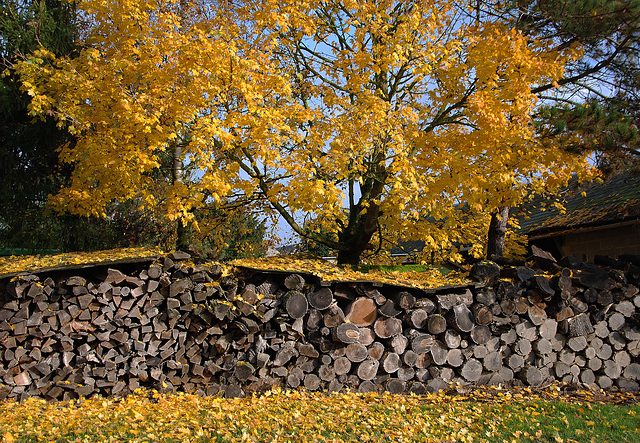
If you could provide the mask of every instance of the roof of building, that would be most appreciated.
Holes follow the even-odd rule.
[[[541,236],[569,232],[577,229],[640,219],[640,174],[636,175],[625,173],[613,177],[605,181],[598,181],[586,186],[579,186],[575,183],[570,183],[568,187],[561,191],[557,199],[537,199],[528,205],[519,208],[516,215],[519,219],[521,231],[531,236]],[[560,202],[565,209],[560,209],[552,205],[556,201]]]

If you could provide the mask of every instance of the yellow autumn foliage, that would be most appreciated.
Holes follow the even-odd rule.
[[[472,284],[465,274],[454,272],[443,274],[440,268],[435,267],[422,271],[393,271],[371,270],[367,272],[361,272],[348,267],[339,266],[322,259],[308,258],[296,256],[278,256],[274,257],[249,259],[240,259],[230,262],[233,266],[242,267],[271,271],[311,274],[324,281],[333,282],[354,282],[359,281],[374,282],[393,285],[426,289],[442,288],[447,286],[468,285]]]
[[[587,176],[590,169],[585,158],[571,154],[538,137],[531,117],[538,103],[530,88],[561,79],[564,65],[580,52],[574,47],[558,52],[549,43],[529,38],[496,20],[477,23],[465,7],[452,0],[389,1],[385,0],[343,1],[276,0],[207,3],[164,0],[156,2],[85,0],[76,2],[92,25],[86,46],[75,59],[58,59],[43,49],[15,67],[32,99],[30,110],[34,116],[52,112],[79,140],[61,151],[62,160],[76,164],[72,184],[51,200],[54,207],[85,215],[103,215],[106,203],[132,199],[143,207],[159,209],[167,218],[193,220],[192,209],[227,199],[262,200],[299,234],[338,250],[340,261],[355,262],[375,237],[386,246],[406,239],[427,239],[434,250],[447,250],[454,242],[475,243],[484,241],[487,215],[500,206],[515,205],[532,192],[559,188],[574,171]],[[161,170],[161,157],[170,152],[180,163],[181,180],[154,181],[152,173]],[[310,213],[318,223],[304,225]]]
[[[233,267],[246,267],[268,271],[310,274],[328,282],[371,281],[381,283],[427,289],[472,283],[463,275],[454,272],[444,275],[437,267],[423,271],[395,272],[373,270],[365,273],[354,270],[348,267],[342,267],[321,259],[315,259],[296,256],[277,256],[266,258],[253,258],[237,259],[225,264],[214,262],[206,263],[222,266],[225,275],[233,275]],[[13,256],[0,258],[0,275],[6,274],[36,272],[43,269],[71,266],[84,266],[94,264],[115,263],[132,259],[148,258],[152,259],[163,256],[164,252],[156,248],[121,248],[111,250],[63,253],[50,255]]]
[[[39,269],[65,266],[82,265],[86,265],[94,263],[110,263],[124,260],[142,258],[154,258],[163,255],[165,252],[158,248],[136,247],[138,248],[123,248],[108,250],[85,252],[73,252],[48,255],[33,255],[0,257],[0,275],[21,272],[25,272],[35,271]]]

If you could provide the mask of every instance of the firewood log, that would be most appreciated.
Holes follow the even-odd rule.
[[[385,346],[378,342],[375,342],[368,346],[367,350],[369,358],[375,360],[380,360],[385,352]]]
[[[357,343],[360,338],[360,329],[355,325],[351,323],[342,323],[331,330],[334,340],[336,340],[346,344],[353,343]]]
[[[386,317],[393,317],[398,316],[401,312],[402,314],[402,310],[398,309],[395,303],[391,300],[387,300],[385,303],[378,307],[378,312],[382,315]]]
[[[452,329],[447,329],[444,334],[443,340],[446,346],[450,349],[456,348],[460,347],[461,340],[461,336],[456,330]]]
[[[328,328],[335,328],[340,324],[344,322],[345,317],[343,311],[337,305],[333,304],[325,310],[323,319],[324,321],[324,325]]]
[[[537,386],[541,385],[544,380],[541,371],[537,368],[533,366],[527,366],[520,372],[521,378],[527,385],[532,386]]]
[[[411,350],[407,350],[402,356],[402,360],[404,364],[411,367],[415,367],[417,364],[419,356],[420,355]]]
[[[321,380],[327,382],[334,380],[336,376],[335,371],[333,367],[328,365],[322,365],[319,369],[318,371],[318,375]]]
[[[482,374],[483,367],[481,363],[477,360],[473,358],[469,358],[464,364],[462,368],[460,373],[464,379],[470,382],[474,382],[479,380]]]
[[[473,314],[474,322],[478,325],[489,325],[493,320],[493,314],[490,308],[484,305],[480,304],[473,304],[471,310]]]
[[[388,318],[379,318],[375,321],[374,326],[374,331],[377,337],[382,338],[389,338],[399,334],[402,332],[402,321],[394,317],[390,317]]]
[[[285,278],[284,282],[284,286],[289,290],[302,291],[305,284],[304,278],[298,274],[290,274]]]
[[[575,336],[577,337],[572,337],[567,340],[567,344],[573,351],[578,352],[582,351],[583,350],[587,347],[587,339],[583,336]]]
[[[308,310],[308,302],[306,297],[302,292],[292,290],[287,293],[285,297],[286,301],[285,307],[287,312],[289,316],[295,319],[301,318],[305,316]]]
[[[449,324],[458,331],[463,332],[469,332],[473,329],[474,325],[473,317],[468,307],[464,304],[456,304],[452,309],[448,317]]]
[[[334,295],[330,288],[326,287],[323,287],[318,290],[309,294],[308,295],[308,301],[311,307],[321,311],[326,309],[330,307],[334,302]]]
[[[359,364],[357,371],[357,375],[359,379],[364,381],[367,380],[372,380],[376,375],[378,370],[379,364],[379,360],[373,360],[367,359]]]
[[[447,324],[445,318],[438,314],[433,314],[428,317],[427,322],[427,328],[430,333],[434,335],[438,335],[445,332]]]
[[[502,356],[500,352],[490,352],[484,357],[483,361],[483,365],[486,370],[492,372],[496,372],[500,370],[503,366]]]
[[[490,340],[491,336],[491,331],[489,327],[485,325],[476,325],[469,334],[474,343],[479,344],[477,345],[482,345],[486,343]]]
[[[334,365],[334,370],[336,374],[337,375],[341,375],[349,373],[351,369],[351,361],[346,357],[340,357],[335,360]]]
[[[384,358],[382,363],[382,367],[385,372],[389,374],[395,373],[400,368],[402,363],[398,354],[394,352],[387,354]]]
[[[543,324],[547,319],[547,314],[544,308],[544,304],[536,304],[538,305],[529,306],[527,313],[529,318],[534,325],[539,326]]]
[[[375,333],[372,328],[368,328],[362,327],[364,328],[360,328],[360,338],[358,342],[363,345],[365,346],[369,346],[371,344],[375,341],[376,337]]]
[[[377,307],[375,303],[372,299],[364,297],[359,297],[349,304],[345,312],[345,320],[360,327],[364,327],[372,325],[376,321],[377,315]]]
[[[363,361],[369,357],[368,349],[364,345],[357,343],[351,343],[346,348],[346,356],[350,361],[354,363],[358,363]]]
[[[306,374],[304,378],[304,385],[306,389],[310,391],[314,391],[318,389],[320,387],[321,381],[321,380],[317,375],[313,374]]]
[[[430,352],[436,341],[432,335],[426,334],[416,334],[411,341],[411,347],[412,351],[419,355],[424,354]]]
[[[410,293],[406,291],[397,292],[392,294],[389,298],[395,302],[399,308],[405,310],[405,311],[409,310],[415,306],[416,302],[416,298]]]
[[[432,344],[430,351],[433,361],[436,365],[440,366],[445,364],[447,356],[448,350],[446,346],[441,342],[435,340]]]
[[[428,314],[426,310],[419,308],[420,309],[415,309],[409,312],[407,319],[407,323],[412,327],[417,329],[421,329],[425,328],[427,324]]]
[[[399,354],[403,354],[409,343],[409,339],[405,336],[401,334],[399,334],[392,337],[389,342],[391,348],[394,352]]]
[[[405,391],[406,385],[407,384],[403,381],[398,379],[391,379],[387,381],[386,385],[386,389],[389,393],[394,394],[401,394]]]
[[[447,364],[453,367],[457,367],[461,366],[464,361],[464,356],[461,349],[451,349],[447,352],[447,356],[446,358]]]

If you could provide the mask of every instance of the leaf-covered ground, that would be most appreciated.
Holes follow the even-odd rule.
[[[20,403],[9,401],[0,403],[0,436],[4,442],[56,441],[61,442],[359,442],[625,442],[640,441],[640,407],[635,396],[623,395],[598,397],[597,393],[584,393],[567,397],[557,388],[538,394],[528,390],[510,391],[487,389],[460,394],[445,393],[420,397],[410,396],[362,394],[326,394],[297,391],[284,392],[272,391],[262,396],[242,399],[203,398],[188,394],[163,394],[142,391],[123,399],[96,398],[71,402],[49,403],[33,399]]]
[[[0,275],[18,272],[31,272],[39,269],[70,265],[80,265],[104,262],[108,262],[136,258],[152,257],[162,255],[163,251],[159,248],[139,248],[122,248],[109,250],[86,252],[76,252],[47,255],[14,256],[4,257],[0,257]]]
[[[311,274],[325,281],[374,281],[388,284],[427,289],[448,286],[465,285],[470,283],[464,276],[454,272],[443,272],[443,268],[435,267],[417,271],[393,271],[374,269],[363,272],[355,271],[348,267],[338,266],[326,260],[287,255],[265,258],[236,260],[228,263],[233,266],[246,267],[268,271],[290,272]],[[165,253],[160,248],[122,248],[102,251],[66,253],[51,255],[41,255],[0,257],[0,275],[21,272],[32,272],[41,269],[73,265],[84,265],[132,259],[161,256]]]
[[[422,271],[411,271],[407,272],[372,269],[367,272],[360,272],[347,267],[338,266],[328,261],[320,259],[304,258],[296,256],[278,256],[258,259],[245,259],[232,261],[231,264],[235,266],[241,266],[268,271],[282,271],[306,273],[314,275],[326,281],[338,281],[342,282],[355,281],[374,281],[387,284],[428,289],[449,286],[471,284],[464,276],[454,272],[443,273],[441,268],[435,267]]]

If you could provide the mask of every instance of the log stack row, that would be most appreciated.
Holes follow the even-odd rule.
[[[540,256],[536,267],[513,267],[502,269],[492,262],[477,264],[472,273],[485,284],[483,288],[470,287],[431,292],[371,283],[320,283],[311,276],[246,271],[226,277],[218,265],[192,264],[185,253],[175,253],[130,276],[113,268],[99,281],[86,276],[26,275],[7,283],[0,309],[0,398],[25,398],[66,399],[95,395],[124,395],[140,387],[234,397],[278,387],[294,389],[411,392],[418,394],[440,390],[453,382],[487,384],[519,384],[537,386],[554,380],[637,392],[640,379],[640,267],[631,262],[613,261],[607,269],[570,260],[559,264]]]

